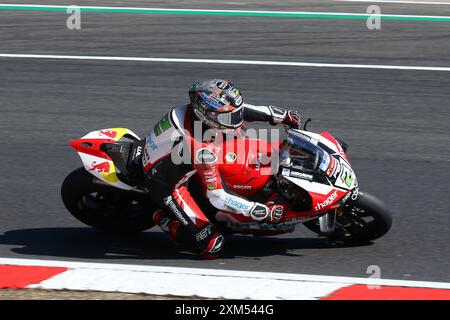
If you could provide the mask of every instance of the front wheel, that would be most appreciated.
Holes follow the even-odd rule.
[[[73,216],[85,224],[103,231],[119,234],[127,234],[141,232],[153,226],[152,215],[156,208],[153,205],[148,196],[138,194],[119,189],[102,183],[83,168],[80,168],[75,170],[67,176],[62,185],[61,194],[64,205]]]
[[[330,240],[337,241],[342,241],[347,243],[368,242],[379,238],[386,234],[390,229],[392,224],[392,215],[383,202],[370,194],[360,192],[356,201],[350,203],[346,206],[342,215],[336,217],[336,227],[334,232],[330,235],[326,235]],[[320,229],[318,219],[306,222],[305,226],[314,232],[320,234]]]

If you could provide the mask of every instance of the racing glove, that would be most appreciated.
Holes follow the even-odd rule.
[[[277,124],[280,123],[288,126],[292,128],[299,128],[301,120],[300,115],[298,111],[292,109],[288,110],[275,106],[269,106],[268,108],[270,112],[271,116],[271,120],[269,121],[273,124]]]
[[[301,119],[300,116],[299,112],[296,110],[288,110],[286,115],[282,122],[282,124],[284,124],[292,128],[300,128]]]

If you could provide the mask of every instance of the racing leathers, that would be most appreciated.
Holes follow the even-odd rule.
[[[147,137],[142,160],[148,188],[152,198],[162,209],[155,212],[153,216],[154,222],[160,226],[163,231],[168,232],[172,239],[184,246],[190,251],[213,257],[223,248],[224,238],[215,228],[195,200],[188,188],[190,182],[195,178],[201,183],[203,194],[215,209],[244,215],[258,221],[265,221],[276,222],[281,218],[283,209],[275,203],[266,204],[250,201],[239,195],[230,192],[222,179],[217,163],[219,146],[215,143],[214,139],[203,140],[203,134],[197,137],[194,131],[194,122],[196,118],[190,104],[174,108],[159,121]],[[300,117],[296,111],[270,106],[256,106],[244,104],[244,121],[265,121],[274,125],[281,123],[294,127],[299,127]]]

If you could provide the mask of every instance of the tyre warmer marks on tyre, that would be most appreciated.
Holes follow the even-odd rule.
[[[425,299],[440,300],[450,300],[450,283],[394,280],[379,280],[367,279],[279,273],[235,271],[227,270],[185,268],[158,266],[148,266],[39,260],[12,259],[0,258],[0,288],[24,288],[85,290],[132,293],[143,293],[156,295],[195,296],[207,298],[246,299],[272,299],[315,300],[319,299],[336,300],[360,299],[369,300]]]

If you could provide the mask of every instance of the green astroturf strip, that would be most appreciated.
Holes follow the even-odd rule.
[[[265,17],[288,18],[332,19],[353,19],[366,20],[372,16],[368,14],[354,15],[347,14],[307,13],[294,13],[272,12],[262,12],[228,11],[213,10],[209,11],[201,10],[197,10],[193,11],[181,9],[177,10],[155,9],[112,8],[100,8],[80,7],[80,12],[89,13],[118,13],[141,14],[153,14],[176,15],[197,15],[251,17]],[[450,17],[426,17],[414,16],[380,15],[381,20],[408,21],[421,21],[444,22],[450,22]],[[65,12],[71,6],[63,7],[45,7],[23,6],[10,6],[0,5],[0,10],[19,11],[42,11]]]

